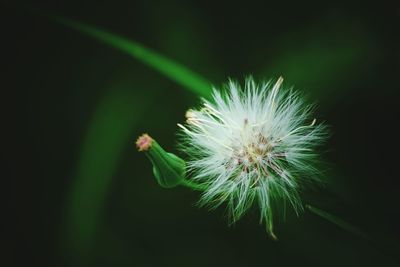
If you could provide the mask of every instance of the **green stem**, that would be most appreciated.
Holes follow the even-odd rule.
[[[314,214],[319,216],[328,221],[338,226],[343,229],[356,235],[364,239],[370,240],[370,239],[367,234],[366,234],[362,231],[356,227],[341,219],[325,211],[310,205],[305,205],[306,209],[307,209]]]
[[[363,231],[347,222],[325,211],[310,205],[305,205],[306,209],[307,209],[314,214],[336,225],[344,230],[349,232],[357,236],[366,241],[374,247],[379,251],[388,256],[397,263],[400,262],[399,255],[400,250],[398,245],[392,242],[385,241],[381,237],[380,239],[372,238],[367,234]]]

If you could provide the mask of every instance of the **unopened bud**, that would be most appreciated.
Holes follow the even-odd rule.
[[[139,151],[143,151],[150,160],[153,166],[153,172],[156,179],[160,186],[167,188],[171,188],[176,186],[180,184],[184,180],[186,171],[186,164],[184,160],[171,153],[166,152],[158,143],[147,134],[144,134],[137,139],[136,144]]]

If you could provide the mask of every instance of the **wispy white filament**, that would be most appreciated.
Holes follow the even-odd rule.
[[[192,179],[206,188],[200,202],[211,207],[216,207],[222,203],[227,202],[232,220],[236,222],[256,200],[261,213],[261,221],[266,221],[267,231],[273,236],[272,204],[289,201],[298,213],[302,208],[298,193],[300,188],[307,180],[314,179],[317,171],[312,164],[318,156],[314,151],[315,146],[321,143],[325,137],[325,127],[317,122],[311,115],[313,107],[304,103],[299,93],[281,88],[282,78],[278,79],[274,84],[270,82],[256,84],[252,78],[248,78],[243,89],[235,82],[229,81],[225,93],[214,89],[213,102],[205,101],[199,110],[189,110],[186,115],[187,121],[185,125],[178,124],[182,129],[182,137],[181,149],[189,156],[188,169]]]

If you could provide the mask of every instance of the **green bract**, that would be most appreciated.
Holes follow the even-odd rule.
[[[153,172],[156,179],[160,186],[166,188],[170,188],[175,187],[183,182],[185,176],[186,170],[185,172],[186,165],[184,160],[171,153],[166,152],[156,141],[146,134],[139,137],[136,143],[138,147],[139,151],[144,151],[146,155],[150,160],[153,166]]]

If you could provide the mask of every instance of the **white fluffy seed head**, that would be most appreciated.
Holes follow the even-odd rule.
[[[281,88],[282,78],[278,79],[275,83],[268,82],[257,85],[252,78],[248,78],[243,89],[235,82],[229,81],[226,92],[221,92],[214,89],[212,102],[204,100],[202,107],[198,110],[192,109],[186,114],[187,120],[185,125],[178,124],[182,129],[181,148],[188,156],[188,171],[192,174],[191,178],[205,187],[200,203],[212,207],[216,207],[226,201],[232,222],[238,220],[256,200],[261,211],[261,221],[265,221],[267,230],[273,237],[272,204],[278,200],[289,201],[297,213],[302,207],[298,194],[299,189],[307,180],[314,179],[316,171],[312,163],[318,158],[313,149],[324,140],[326,131],[324,126],[316,123],[311,116],[312,106],[305,105],[300,95],[294,91]]]

